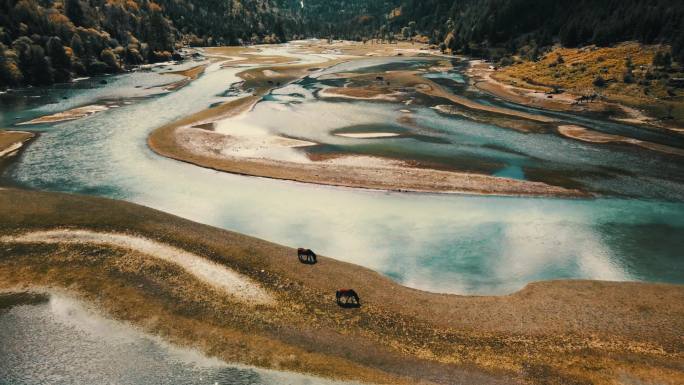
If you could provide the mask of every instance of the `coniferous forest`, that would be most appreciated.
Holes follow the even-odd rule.
[[[665,0],[560,0],[556,1],[530,0],[381,0],[374,1],[354,0],[309,0],[303,16],[312,30],[306,32],[323,35],[329,26],[340,38],[355,39],[372,37],[386,39],[396,35],[402,36],[402,30],[408,27],[410,35],[422,34],[433,44],[445,43],[447,49],[466,54],[476,54],[489,48],[502,48],[507,53],[514,53],[522,47],[532,45],[542,48],[558,42],[570,48],[589,44],[604,45],[633,40],[648,44],[658,43],[671,44],[676,58],[684,62],[684,2]],[[334,23],[341,18],[347,18],[345,23]],[[342,14],[339,9],[352,9]]]
[[[175,49],[182,46],[227,45],[282,42],[292,38],[307,37],[329,37],[356,40],[416,37],[439,46],[445,51],[497,59],[504,55],[518,53],[522,49],[533,58],[541,48],[559,43],[570,48],[589,44],[606,45],[629,40],[671,45],[673,59],[684,62],[684,3],[667,0],[562,0],[558,1],[532,0],[204,0],[197,1],[182,0],[0,0],[0,87],[68,81],[73,76],[117,72],[127,66],[170,59]]]

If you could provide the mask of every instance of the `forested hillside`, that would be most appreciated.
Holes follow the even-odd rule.
[[[630,40],[634,40],[649,44],[656,43],[671,44],[676,58],[684,62],[684,2],[668,0],[416,0],[370,0],[366,1],[326,0],[307,0],[306,5],[310,10],[303,12],[306,19],[332,25],[333,33],[345,38],[389,38],[421,35],[434,44],[444,43],[444,48],[450,51],[470,54],[493,55],[516,53],[523,49],[525,54],[535,56],[539,48],[559,42],[565,46],[572,47],[591,44],[604,45]],[[336,13],[335,9],[354,9],[351,16],[346,13]]]
[[[293,23],[294,18],[286,9],[282,16],[272,0],[108,0],[0,0],[0,87],[34,84],[47,84],[69,80],[72,76],[120,71],[123,66],[170,59],[175,46],[187,43],[195,45],[236,44],[243,42],[277,42],[285,39],[284,24]]]
[[[409,38],[440,45],[445,51],[499,58],[513,53],[534,59],[544,47],[557,43],[572,47],[589,44],[606,45],[627,40],[671,44],[674,58],[684,63],[684,1],[658,0],[310,0],[0,0],[0,87],[28,84],[48,84],[78,75],[119,71],[124,66],[169,59],[176,46],[280,42],[293,37],[332,37],[350,39],[380,38],[384,39]]]
[[[396,31],[414,21],[417,30],[430,36],[435,43],[444,42],[447,49],[467,53],[487,47],[503,47],[510,53],[525,47],[533,54],[536,48],[558,42],[569,48],[588,44],[605,45],[628,40],[634,40],[649,44],[656,43],[672,44],[674,52],[678,59],[684,59],[684,2],[667,0],[462,0],[404,0],[389,14],[388,23]]]
[[[401,0],[303,0],[304,7],[300,7],[301,20],[303,20],[301,32],[307,36],[313,36],[326,37],[330,35],[340,38],[352,40],[373,37],[387,22],[387,16],[390,11],[401,4]]]

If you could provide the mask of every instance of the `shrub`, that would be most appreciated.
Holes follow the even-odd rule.
[[[107,70],[113,72],[119,72],[120,68],[117,57],[111,49],[103,49],[100,54],[100,60],[108,66]]]
[[[593,85],[597,87],[605,87],[607,84],[606,80],[601,76],[600,75],[596,77],[593,82]]]
[[[0,42],[0,85],[5,86],[5,85],[14,86],[21,84],[23,80],[23,75],[17,63],[18,59],[15,51],[8,49]]]
[[[84,65],[78,58],[72,57],[71,64],[71,69],[77,74],[81,76],[87,75],[87,71],[85,66]]]
[[[503,67],[509,66],[513,64],[513,59],[509,56],[505,56],[500,59],[499,64],[502,68]]]
[[[657,67],[669,68],[671,66],[672,62],[672,58],[670,53],[668,52],[658,51],[655,55],[653,59],[652,64]]]
[[[172,53],[168,51],[155,51],[150,54],[150,61],[155,62],[159,62],[170,61],[172,58]]]
[[[88,72],[95,75],[104,73],[108,70],[108,66],[107,64],[103,62],[98,60],[93,60],[88,66]]]
[[[130,63],[135,65],[143,63],[143,58],[138,49],[134,48],[133,48],[129,47],[126,51],[126,62]]]

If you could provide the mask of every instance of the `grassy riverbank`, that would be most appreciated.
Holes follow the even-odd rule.
[[[25,291],[35,287],[64,289],[98,306],[113,318],[127,321],[177,344],[192,346],[227,361],[377,383],[452,383],[454,378],[463,378],[466,383],[581,383],[612,384],[617,378],[675,384],[681,377],[682,344],[680,332],[684,327],[684,287],[675,285],[570,281],[535,283],[512,295],[497,297],[473,297],[433,294],[406,288],[368,269],[322,257],[316,265],[300,265],[293,249],[203,225],[129,203],[87,197],[6,189],[0,191],[0,236],[59,228],[123,234],[148,239],[190,252],[239,273],[259,285],[275,299],[275,305],[252,305],[237,301],[174,265],[129,248],[87,243],[1,243],[0,285],[3,290]],[[363,307],[357,309],[339,309],[334,302],[334,291],[341,287],[352,287],[361,294]]]
[[[514,64],[492,72],[485,65],[475,69],[475,76],[482,81],[479,85],[482,89],[518,103],[531,104],[558,110],[583,109],[610,111],[617,119],[629,123],[681,130],[684,126],[684,88],[675,80],[683,76],[682,69],[672,66],[654,65],[654,57],[660,52],[666,52],[668,47],[643,45],[632,42],[617,45],[613,47],[556,48],[536,61],[520,60]],[[594,94],[601,96],[595,103],[574,104],[580,96]]]

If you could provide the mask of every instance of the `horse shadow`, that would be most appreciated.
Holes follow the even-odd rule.
[[[347,309],[361,308],[361,304],[358,302],[344,302],[338,301],[337,303],[339,307]]]
[[[300,248],[299,250],[298,248],[298,258],[300,262],[304,264],[313,265],[317,263],[317,257],[315,253],[311,250],[309,249],[304,249]]]
[[[358,308],[361,306],[360,299],[358,295],[354,290],[350,289],[341,289],[336,292],[336,302],[340,307],[345,308]]]
[[[313,265],[317,263],[317,259],[314,257],[301,257],[300,255],[299,260],[300,262],[304,264],[306,264]]]

